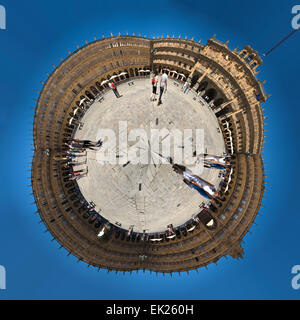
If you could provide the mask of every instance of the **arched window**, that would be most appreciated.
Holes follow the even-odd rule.
[[[227,106],[223,108],[223,109],[216,113],[216,117],[219,117],[224,116],[231,111],[231,108],[228,104]]]
[[[215,99],[217,95],[217,91],[215,89],[211,88],[207,90],[203,96],[202,96],[204,100],[205,100],[209,103],[210,102],[214,99]]]
[[[94,95],[100,94],[99,93],[99,91],[93,86],[91,86],[90,89]]]
[[[224,103],[224,99],[223,98],[219,98],[214,102],[214,106],[217,107],[218,107]]]
[[[118,77],[114,78],[115,83],[116,82],[119,82],[121,80],[119,79],[121,78]],[[113,75],[114,76],[118,76],[118,74],[114,72]]]
[[[199,213],[199,219],[203,224],[206,228],[212,230],[217,228],[217,222],[215,218],[206,210],[201,210],[203,211]]]
[[[199,74],[194,74],[191,80],[191,88],[193,88],[196,84],[200,76]]]
[[[96,86],[101,92],[103,90],[103,86],[101,86],[101,83],[97,82],[96,81]]]
[[[196,91],[199,92],[200,92],[206,89],[208,84],[208,82],[206,81],[204,81],[200,83]]]
[[[87,91],[85,93],[88,98],[90,99],[94,99],[95,98],[93,94],[91,92]]]

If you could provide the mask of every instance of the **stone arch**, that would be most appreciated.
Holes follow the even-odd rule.
[[[199,92],[200,92],[206,89],[208,85],[208,81],[202,81],[199,85],[196,91]]]
[[[100,93],[99,92],[94,86],[93,86],[91,86],[90,89],[95,96]]]
[[[217,91],[213,88],[209,88],[211,89],[206,90],[205,94],[202,97],[208,102],[210,102],[215,99],[217,95]]]
[[[217,223],[216,219],[212,216],[210,212],[206,210],[203,210],[199,215],[199,219],[202,223],[207,229],[216,229],[217,225]]]
[[[116,81],[114,82],[119,82],[120,80],[120,78],[119,78],[117,73],[115,72],[114,71],[113,75],[118,76],[112,80]]]
[[[214,105],[215,107],[219,107],[220,106],[224,103],[224,99],[223,98],[219,98],[215,100]]]
[[[101,91],[103,90],[103,86],[101,86],[101,83],[97,81],[95,84],[97,88]]]
[[[123,71],[127,73],[125,76],[126,79],[130,78],[129,77],[129,71],[126,69]]]
[[[85,91],[85,95],[90,99],[94,99],[95,98],[93,94],[89,91],[87,91],[89,90]]]
[[[194,74],[191,80],[191,86],[190,87],[192,88],[196,85],[198,80],[200,76],[197,72],[196,74]]]

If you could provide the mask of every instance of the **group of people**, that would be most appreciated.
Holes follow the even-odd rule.
[[[64,167],[70,169],[69,178],[70,181],[78,180],[82,178],[87,176],[88,172],[88,168],[78,170],[74,170],[74,167],[84,165],[87,163],[86,155],[87,157],[87,149],[94,150],[92,151],[97,151],[97,149],[101,148],[103,142],[100,140],[95,142],[88,140],[82,140],[71,138],[65,139],[64,145],[65,149],[65,155],[62,156],[58,155],[54,156],[54,161],[64,161]],[[78,158],[82,157],[86,159],[81,162]]]
[[[198,155],[197,158],[196,163],[198,163],[202,162],[206,168],[210,168],[222,170],[226,170],[229,168],[230,164],[229,158],[224,156],[223,157],[205,154],[201,155]]]
[[[166,238],[171,239],[175,238],[176,236],[176,232],[175,234],[174,228],[172,224],[169,224],[165,233]],[[127,237],[131,239],[133,236],[134,230],[133,232],[134,226],[130,226],[130,227],[126,235],[127,235]],[[146,241],[147,239],[147,237],[145,231],[144,232],[142,238],[143,241]]]
[[[82,157],[86,157],[86,152],[85,154],[73,153],[67,150],[66,155],[63,156],[57,155],[52,158],[56,161],[62,161],[64,162],[63,166],[70,169],[70,172],[68,176],[68,179],[72,181],[82,179],[80,178],[86,177],[88,172],[87,167],[86,169],[78,170],[74,170],[74,167],[77,166],[86,164],[86,159],[83,161],[76,161],[76,159]]]
[[[64,143],[64,145],[68,147],[70,151],[75,152],[79,152],[86,151],[86,149],[94,150],[95,151],[102,146],[102,141],[100,140],[96,142],[93,142],[89,140],[81,140],[70,138],[69,138],[67,142]]]
[[[157,89],[159,85],[160,89],[158,101],[158,105],[162,104],[162,95],[167,92],[168,80],[168,76],[165,70],[164,70],[162,75],[161,76],[159,81],[158,72],[154,70],[154,74],[151,80],[152,88],[152,93],[150,97],[150,101],[156,101]]]
[[[189,187],[198,191],[201,195],[210,200],[212,204],[216,204],[216,200],[222,200],[222,196],[218,191],[215,186],[202,178],[194,174],[188,169],[184,166],[176,164],[174,164],[173,169],[176,173],[180,174],[183,178],[183,180]],[[229,170],[230,166],[230,162],[227,157],[223,157],[211,155],[204,154],[197,157],[197,162],[202,162],[206,168],[210,168],[222,170]]]
[[[151,79],[152,89],[152,93],[150,97],[150,101],[156,101],[157,99],[156,97],[158,93],[158,87],[160,88],[158,101],[158,105],[162,104],[162,95],[167,92],[168,80],[168,76],[165,70],[164,69],[162,74],[159,79],[158,72],[154,71],[153,77]],[[188,94],[191,89],[192,84],[190,80],[186,80],[181,86],[181,90],[184,94]],[[195,100],[200,96],[201,92],[202,91],[198,91],[195,96],[194,99]],[[209,97],[204,96],[206,97],[203,98],[207,101],[209,100]]]
[[[70,138],[64,142],[64,146],[67,150],[65,156],[57,156],[53,158],[58,161],[65,161],[64,166],[70,168],[69,180],[78,180],[88,175],[88,168],[77,170],[74,169],[75,166],[79,166],[86,165],[87,161],[86,159],[82,161],[78,158],[87,156],[87,149],[96,151],[103,145],[101,140],[95,142],[88,140],[82,140]],[[194,174],[184,166],[177,164],[173,164],[171,159],[170,163],[175,171],[183,177],[183,181],[191,188],[196,190],[203,196],[208,199],[214,204],[216,199],[221,199],[221,195],[214,185]],[[167,92],[168,84],[168,75],[164,69],[162,75],[159,77],[156,70],[151,80],[152,90],[150,101],[157,101],[158,87],[159,87],[158,105],[162,104],[162,95]],[[193,156],[197,157],[196,163],[202,162],[206,168],[225,170],[229,170],[230,162],[228,157],[224,157],[204,154],[203,155]],[[167,226],[165,234],[167,238],[171,239],[177,236],[176,235],[172,224]],[[121,97],[114,82],[107,83],[109,87],[114,93],[117,99]],[[185,95],[191,88],[191,83],[187,80],[181,88]],[[110,229],[110,225],[107,221],[99,233],[98,237],[102,237],[107,229]],[[82,124],[76,117],[72,117],[69,122],[72,124]],[[126,234],[131,239],[133,236],[133,226],[131,226]]]

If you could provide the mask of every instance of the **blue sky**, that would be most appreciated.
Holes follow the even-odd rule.
[[[221,41],[230,40],[231,49],[249,44],[262,53],[291,31],[292,7],[298,2],[282,0],[241,2],[236,0],[226,1],[165,1],[156,2],[134,1],[77,1],[0,0],[0,4],[5,6],[7,14],[7,31],[0,30],[0,64],[1,114],[0,118],[2,182],[0,186],[0,264],[7,268],[7,291],[0,291],[0,299],[300,299],[300,292],[291,288],[291,268],[300,262],[298,234],[300,230],[299,206],[297,202],[299,174],[297,167],[299,163],[299,119],[300,32],[296,34],[264,60],[264,65],[258,79],[266,80],[265,89],[273,96],[264,104],[267,126],[267,136],[264,154],[267,173],[267,189],[261,212],[262,216],[256,219],[257,227],[253,226],[245,239],[245,255],[243,260],[221,259],[217,266],[211,265],[206,269],[179,276],[157,276],[141,272],[132,276],[105,272],[89,268],[83,263],[76,263],[74,257],[67,257],[64,249],[59,250],[58,242],[51,242],[50,234],[44,232],[45,227],[38,224],[39,218],[33,214],[35,210],[28,179],[30,166],[31,147],[30,132],[35,98],[43,80],[67,53],[76,49],[76,44],[83,45],[85,40],[91,41],[103,34],[133,32],[149,36],[177,35],[193,37],[204,42],[215,33]]]

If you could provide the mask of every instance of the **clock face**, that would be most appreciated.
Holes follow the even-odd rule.
[[[170,223],[175,227],[183,224],[194,216],[199,210],[199,205],[208,201],[197,192],[189,187],[182,181],[182,177],[174,172],[168,158],[177,159],[176,154],[182,154],[182,164],[203,178],[216,186],[220,184],[219,171],[198,167],[195,162],[196,158],[192,158],[192,152],[196,150],[196,129],[203,130],[203,138],[200,142],[201,152],[222,156],[225,151],[224,140],[215,114],[204,100],[200,98],[200,102],[193,99],[194,93],[184,94],[179,87],[175,85],[173,80],[169,80],[168,89],[162,98],[163,104],[158,106],[156,101],[150,101],[151,89],[151,82],[148,78],[134,81],[134,85],[130,86],[126,83],[118,85],[118,90],[122,97],[117,99],[112,91],[108,91],[103,101],[93,103],[81,120],[84,124],[81,129],[76,131],[75,138],[96,141],[100,138],[104,140],[103,147],[98,151],[88,150],[87,157],[88,176],[78,181],[80,191],[86,200],[95,204],[98,212],[111,223],[125,229],[133,227],[135,232],[164,232]],[[172,136],[172,130],[179,130],[184,135],[184,130],[192,130],[193,136],[186,140],[191,142],[184,145],[184,140],[180,141]],[[116,140],[112,143],[102,135],[106,129],[115,134]],[[107,155],[107,150],[115,161],[103,163],[103,156]],[[127,146],[123,143],[127,139]],[[123,140],[119,141],[120,134]]]

